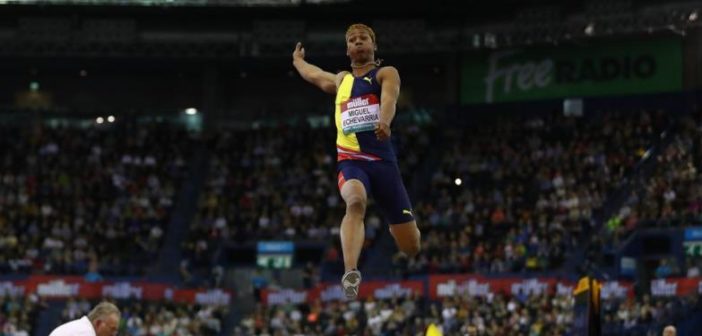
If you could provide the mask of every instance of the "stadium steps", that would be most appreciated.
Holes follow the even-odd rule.
[[[242,318],[246,313],[242,307],[255,307],[255,302],[252,295],[244,296],[240,296],[239,294],[235,294],[235,297],[231,305],[230,303],[228,312],[225,318],[224,324],[220,335],[224,336],[227,335],[233,335],[235,328],[239,325]],[[253,311],[253,308],[245,310],[249,312]]]
[[[649,155],[641,159],[636,165],[630,176],[625,177],[621,184],[607,197],[601,210],[593,217],[594,225],[586,230],[583,231],[582,236],[586,241],[573,252],[570,259],[566,263],[563,271],[567,274],[588,274],[600,277],[608,278],[611,274],[598,266],[594,265],[586,259],[589,250],[598,248],[593,241],[592,237],[599,237],[602,230],[605,230],[604,223],[619,211],[624,205],[632,191],[643,192],[646,187],[642,182],[648,181],[657,164],[657,159],[663,148],[665,148],[673,141],[678,124],[675,122],[653,140],[653,144],[648,149]]]
[[[301,269],[294,269],[276,270],[260,269],[260,275],[266,279],[269,287],[290,288],[304,288],[303,277],[304,271]],[[225,288],[231,288],[235,290],[237,297],[251,296],[253,298],[254,295],[252,279],[254,275],[254,268],[238,268],[226,272],[223,284]]]
[[[388,274],[387,270],[393,270],[392,265],[392,257],[397,251],[392,237],[388,230],[381,229],[377,236],[377,240],[369,250],[362,252],[366,254],[365,263],[360,264],[359,269],[361,270],[364,279],[368,280],[376,278],[385,279],[392,278],[394,274]]]
[[[236,296],[240,297],[243,295],[253,295],[253,288],[251,280],[253,273],[252,269],[242,268],[238,268],[227,271],[224,280],[224,286],[228,288],[233,288],[236,292]]]
[[[415,205],[423,198],[422,195],[427,195],[429,189],[431,185],[430,183],[433,174],[441,163],[441,159],[444,154],[444,149],[448,147],[445,143],[444,133],[437,130],[434,130],[429,147],[433,149],[428,151],[427,156],[422,164],[413,176],[412,181],[409,180],[408,191],[412,204]],[[435,122],[438,126],[439,121]],[[422,226],[419,222],[418,225]]]
[[[284,270],[284,276],[278,276],[279,280],[278,281],[279,285],[284,288],[304,288],[303,275],[303,270],[298,268],[291,269]]]
[[[200,196],[209,165],[209,160],[210,154],[205,143],[201,141],[195,149],[189,165],[191,167],[188,177],[183,184],[179,193],[169,225],[163,246],[160,251],[158,263],[150,277],[159,280],[166,281],[179,278],[178,272],[182,258],[182,243],[186,238],[189,226],[197,211]]]
[[[65,301],[48,301],[48,307],[40,312],[38,316],[38,322],[36,325],[32,334],[34,336],[44,336],[49,335],[49,333],[61,323],[61,314],[65,306]]]
[[[256,306],[256,300],[252,280],[254,273],[254,268],[238,268],[228,270],[225,274],[223,281],[223,287],[234,289],[234,297],[229,307],[229,311],[225,321],[222,335],[231,335],[240,322],[241,318],[253,312]],[[268,279],[268,284],[273,283],[274,273],[270,270],[260,270],[261,274],[264,278]],[[275,284],[285,288],[301,288],[301,275],[300,282],[298,287],[292,287],[295,283],[289,283],[285,280]],[[284,279],[295,277],[288,274],[290,270],[286,270],[285,276],[280,278]]]

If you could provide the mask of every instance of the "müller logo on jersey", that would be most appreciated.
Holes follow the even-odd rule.
[[[346,103],[346,109],[369,105],[369,98],[358,97],[353,99]]]
[[[368,131],[373,129],[379,120],[379,101],[377,96],[373,94],[366,95],[354,98],[341,104],[341,124],[344,135],[364,131]]]

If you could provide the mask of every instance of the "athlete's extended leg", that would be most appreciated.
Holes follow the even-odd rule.
[[[345,273],[342,279],[342,283],[345,293],[348,298],[355,298],[358,293],[358,289],[361,280],[361,276],[357,269],[358,261],[362,248],[365,237],[364,223],[367,201],[367,197],[365,188],[362,182],[355,179],[346,181],[341,188],[341,195],[346,204],[346,212],[342,221],[340,234],[345,268]]]
[[[413,257],[419,253],[420,247],[421,234],[417,226],[416,221],[412,220],[412,221],[399,224],[390,224],[390,231],[399,249],[409,257]]]
[[[345,271],[349,271],[357,268],[358,259],[364,242],[364,222],[367,202],[367,198],[365,188],[362,182],[354,179],[345,182],[341,190],[341,195],[346,204],[346,211],[341,224],[341,240],[345,267]]]

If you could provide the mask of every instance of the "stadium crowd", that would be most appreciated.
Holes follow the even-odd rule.
[[[328,243],[339,233],[339,224],[344,212],[344,205],[338,191],[336,176],[335,132],[333,128],[281,127],[244,131],[220,131],[212,141],[209,173],[202,195],[197,216],[189,229],[188,240],[183,243],[188,267],[194,270],[209,270],[214,267],[213,258],[220,246],[225,242],[236,243],[266,239],[304,240]],[[421,166],[423,157],[428,153],[431,139],[428,125],[401,125],[394,134],[399,156],[399,163],[408,187],[414,172]],[[366,224],[366,244],[370,245],[374,240],[382,223],[378,215],[373,209],[373,200],[371,196]]]
[[[631,173],[661,132],[668,128],[670,121],[662,112],[622,113],[612,112],[589,118],[566,117],[555,113],[537,117],[493,118],[462,129],[446,128],[441,135],[445,148],[429,179],[428,194],[420,195],[414,211],[423,234],[423,250],[416,259],[394,256],[395,272],[404,277],[434,273],[513,273],[558,269],[579,243],[608,195]],[[81,274],[95,281],[106,275],[141,275],[156,256],[165,235],[176,192],[185,177],[193,140],[185,133],[169,127],[143,126],[135,128],[93,129],[86,131],[57,128],[21,129],[4,127],[0,145],[7,150],[0,157],[0,272],[27,274]],[[344,209],[335,180],[334,132],[327,128],[297,128],[282,127],[243,131],[220,131],[209,145],[209,170],[196,215],[184,244],[184,265],[211,270],[215,286],[220,286],[224,270],[214,262],[215,253],[222,244],[267,239],[334,241]],[[420,298],[385,300],[370,299],[359,303],[332,302],[307,305],[259,306],[254,314],[245,318],[239,327],[240,334],[292,333],[343,334],[361,327],[370,335],[389,333],[419,334],[434,322],[450,333],[566,335],[572,318],[572,298],[560,296],[517,297],[497,295],[489,298],[459,297],[430,302]],[[629,199],[613,232],[618,240],[642,225],[667,227],[700,223],[702,202],[700,117],[688,121],[664,149],[650,178],[644,182],[646,193]],[[220,331],[224,311],[211,307],[131,302],[126,303],[124,331],[130,335],[213,335]],[[635,334],[659,328],[660,317],[676,319],[686,310],[700,311],[697,299],[666,300],[643,297],[637,301],[606,301],[605,323],[619,334]],[[395,134],[404,179],[408,189],[428,164],[434,137],[428,126],[404,126]],[[0,327],[20,333],[29,328],[36,309],[12,310],[12,299],[4,298]],[[384,225],[374,210],[372,198],[365,224],[367,245],[371,244]],[[85,313],[89,304],[70,300],[62,318],[68,320]],[[690,257],[685,269],[689,277],[699,276],[700,258]]]
[[[440,327],[445,334],[476,335],[568,335],[572,333],[574,299],[571,295],[535,294],[519,296],[497,294],[484,297],[456,296],[433,301],[417,297],[378,300],[371,297],[363,301],[346,302],[334,301],[295,305],[290,304],[269,306],[259,305],[254,313],[243,319],[235,335],[278,335],[293,334],[344,335],[361,331],[361,335],[425,335],[425,330],[432,323]],[[657,335],[666,323],[694,316],[702,311],[702,304],[696,296],[681,298],[654,298],[644,296],[640,298],[614,299],[605,299],[602,304],[603,324],[603,335]]]
[[[173,127],[152,125],[135,127],[105,127],[88,129],[39,127],[31,129],[6,127],[1,130],[0,146],[4,149],[0,155],[0,273],[47,274],[65,274],[86,275],[93,280],[108,275],[142,275],[148,263],[155,259],[166,231],[175,193],[185,175],[189,152],[189,135]]]
[[[46,302],[38,295],[33,294],[25,296],[9,295],[0,296],[0,336],[28,336],[32,335],[32,330],[36,323],[40,312],[47,307]]]
[[[114,302],[119,308],[122,314],[119,330],[120,335],[137,336],[212,336],[219,335],[223,327],[223,321],[227,312],[226,308],[220,306],[165,302],[153,302],[131,299],[129,300],[119,300]],[[85,300],[71,300],[67,302],[62,314],[62,320],[65,322],[78,319],[87,314],[97,302]]]
[[[569,251],[577,246],[582,234],[589,229],[592,218],[610,192],[632,171],[654,140],[669,124],[668,118],[661,112],[611,112],[595,117],[584,118],[568,117],[555,113],[534,117],[495,118],[478,122],[465,129],[446,130],[444,142],[448,145],[431,181],[430,193],[418,203],[415,211],[424,236],[423,251],[418,258],[407,260],[400,255],[394,259],[398,269],[406,275],[439,272],[467,272],[496,273],[553,270],[562,265]]]
[[[668,228],[698,226],[702,223],[702,153],[702,116],[700,112],[680,118],[676,124],[676,129],[670,141],[661,148],[656,164],[648,174],[641,174],[638,178],[638,187],[631,190],[624,204],[606,223],[606,234],[592,250],[601,250],[600,246],[610,249],[622,242],[639,228]],[[699,276],[702,265],[702,257],[691,255],[686,258],[684,265],[671,258],[661,260],[656,272],[656,277],[683,276],[694,277]],[[593,255],[597,256],[596,251],[592,251]]]

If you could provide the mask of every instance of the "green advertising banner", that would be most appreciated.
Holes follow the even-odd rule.
[[[483,54],[466,56],[463,60],[461,82],[461,104],[507,102],[568,97],[637,94],[680,90],[682,86],[682,50],[681,41],[676,39],[658,39],[642,41],[609,42],[580,47],[574,46],[537,49],[523,49],[501,50]]]

